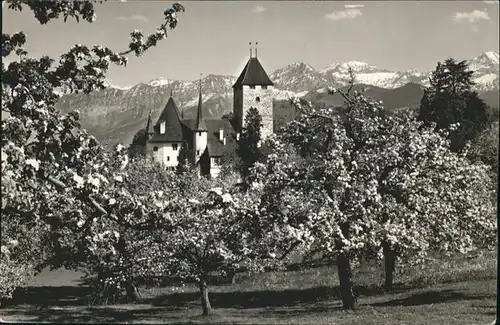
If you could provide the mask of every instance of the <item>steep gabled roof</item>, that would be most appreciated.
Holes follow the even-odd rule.
[[[233,86],[233,88],[237,86],[244,85],[248,85],[253,86],[257,85],[266,86],[270,86],[274,85],[270,79],[260,63],[256,57],[251,57],[248,61],[240,75],[237,80]]]
[[[176,104],[172,97],[170,97],[164,109],[160,115],[154,127],[154,133],[149,142],[179,142],[183,141],[183,136],[181,122],[178,109]],[[160,135],[160,125],[162,122],[166,122],[165,133]]]

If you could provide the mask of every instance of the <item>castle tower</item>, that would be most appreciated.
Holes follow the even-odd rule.
[[[208,135],[208,129],[204,120],[202,112],[202,100],[201,81],[200,77],[199,96],[199,100],[196,118],[195,123],[193,130],[193,135],[194,159],[195,163],[199,162],[200,159],[207,147]]]
[[[252,56],[252,50],[250,47],[250,58],[233,86],[233,111],[236,127],[236,131],[240,132],[245,123],[244,119],[248,111],[251,107],[257,108],[262,118],[262,138],[264,139],[273,132],[273,96],[272,89],[274,85],[257,58],[257,47],[255,50],[255,57]]]

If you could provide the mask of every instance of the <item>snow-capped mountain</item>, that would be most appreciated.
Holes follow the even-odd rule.
[[[125,87],[120,87],[109,84],[109,88],[88,95],[82,94],[63,95],[58,105],[61,110],[65,112],[77,109],[82,113],[82,125],[104,143],[129,143],[137,130],[145,126],[148,114],[152,112],[153,119],[157,118],[172,92],[177,103],[186,118],[194,116],[198,100],[199,81],[176,80],[165,78],[158,78],[147,82]],[[319,71],[306,63],[296,62],[268,74],[275,85],[273,96],[276,100],[285,100],[293,96],[301,97],[306,96],[312,100],[329,97],[322,91],[328,86],[345,86],[349,78],[348,68],[352,67],[356,74],[356,83],[371,87],[369,96],[382,100],[391,109],[418,103],[423,92],[422,85],[427,86],[431,71],[393,71],[382,69],[364,62],[350,61],[331,64]],[[219,118],[224,114],[232,111],[233,90],[232,86],[236,80],[236,76],[227,76],[211,74],[202,79],[202,87],[204,106],[207,115]],[[470,69],[475,70],[474,79],[479,92],[489,91],[488,98],[498,98],[490,93],[499,88],[499,55],[495,52],[486,52],[469,60]]]
[[[497,90],[499,89],[499,54],[495,52],[489,51],[490,52],[485,52],[476,57],[475,57],[468,61],[469,68],[474,71],[473,79],[476,84],[476,88],[480,91]]]
[[[350,78],[349,69],[350,67],[354,71],[356,78],[356,83],[370,85],[390,89],[401,87],[408,83],[416,83],[424,85],[427,81],[428,73],[424,73],[413,70],[409,70],[401,72],[397,71],[391,71],[386,69],[382,69],[378,67],[364,62],[354,61],[350,61],[331,64],[319,71],[326,76],[329,82],[334,84],[345,85],[349,82]]]
[[[499,62],[499,54],[495,52],[491,51],[488,51],[483,53],[476,57],[470,60],[469,61],[469,67],[473,70],[477,72],[481,72],[485,70],[491,69],[492,67],[497,66],[498,68]]]
[[[276,70],[269,75],[270,79],[274,82],[276,88],[285,89],[296,92],[307,91],[313,91],[325,87],[328,83],[326,76],[309,65],[301,62],[295,62],[287,66]]]
[[[345,85],[350,79],[349,72],[349,66],[356,73],[356,83],[371,85],[389,89],[399,88],[408,83],[416,83],[425,86],[429,86],[429,80],[432,70],[424,71],[409,70],[405,71],[393,71],[382,69],[364,62],[355,61],[332,63],[319,71],[331,83]],[[475,72],[473,78],[476,83],[476,89],[480,91],[494,90],[498,89],[499,67],[499,55],[495,52],[485,52],[469,60],[468,61],[470,69]]]

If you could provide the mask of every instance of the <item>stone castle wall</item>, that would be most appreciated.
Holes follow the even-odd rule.
[[[258,110],[262,118],[262,128],[261,132],[263,140],[273,133],[274,116],[273,111],[273,96],[272,87],[270,86],[266,89],[264,89],[260,86],[255,86],[255,89],[251,89],[250,86],[245,85],[243,88],[243,121],[250,107],[256,107]]]

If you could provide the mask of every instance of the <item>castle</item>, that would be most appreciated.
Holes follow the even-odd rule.
[[[156,123],[153,125],[150,113],[146,127],[148,136],[146,154],[153,157],[155,161],[161,162],[168,168],[175,168],[178,163],[178,159],[181,146],[186,146],[192,154],[192,160],[199,169],[201,175],[215,177],[219,174],[221,167],[221,158],[227,153],[234,152],[242,129],[244,125],[244,119],[248,110],[253,106],[258,109],[262,117],[262,137],[265,138],[273,132],[273,96],[272,89],[274,85],[258,60],[257,55],[253,56],[250,48],[250,58],[233,86],[233,112],[220,119],[208,119],[203,116],[203,105],[200,79],[199,97],[196,118],[192,119],[183,119],[177,106],[171,94],[165,106]]]

